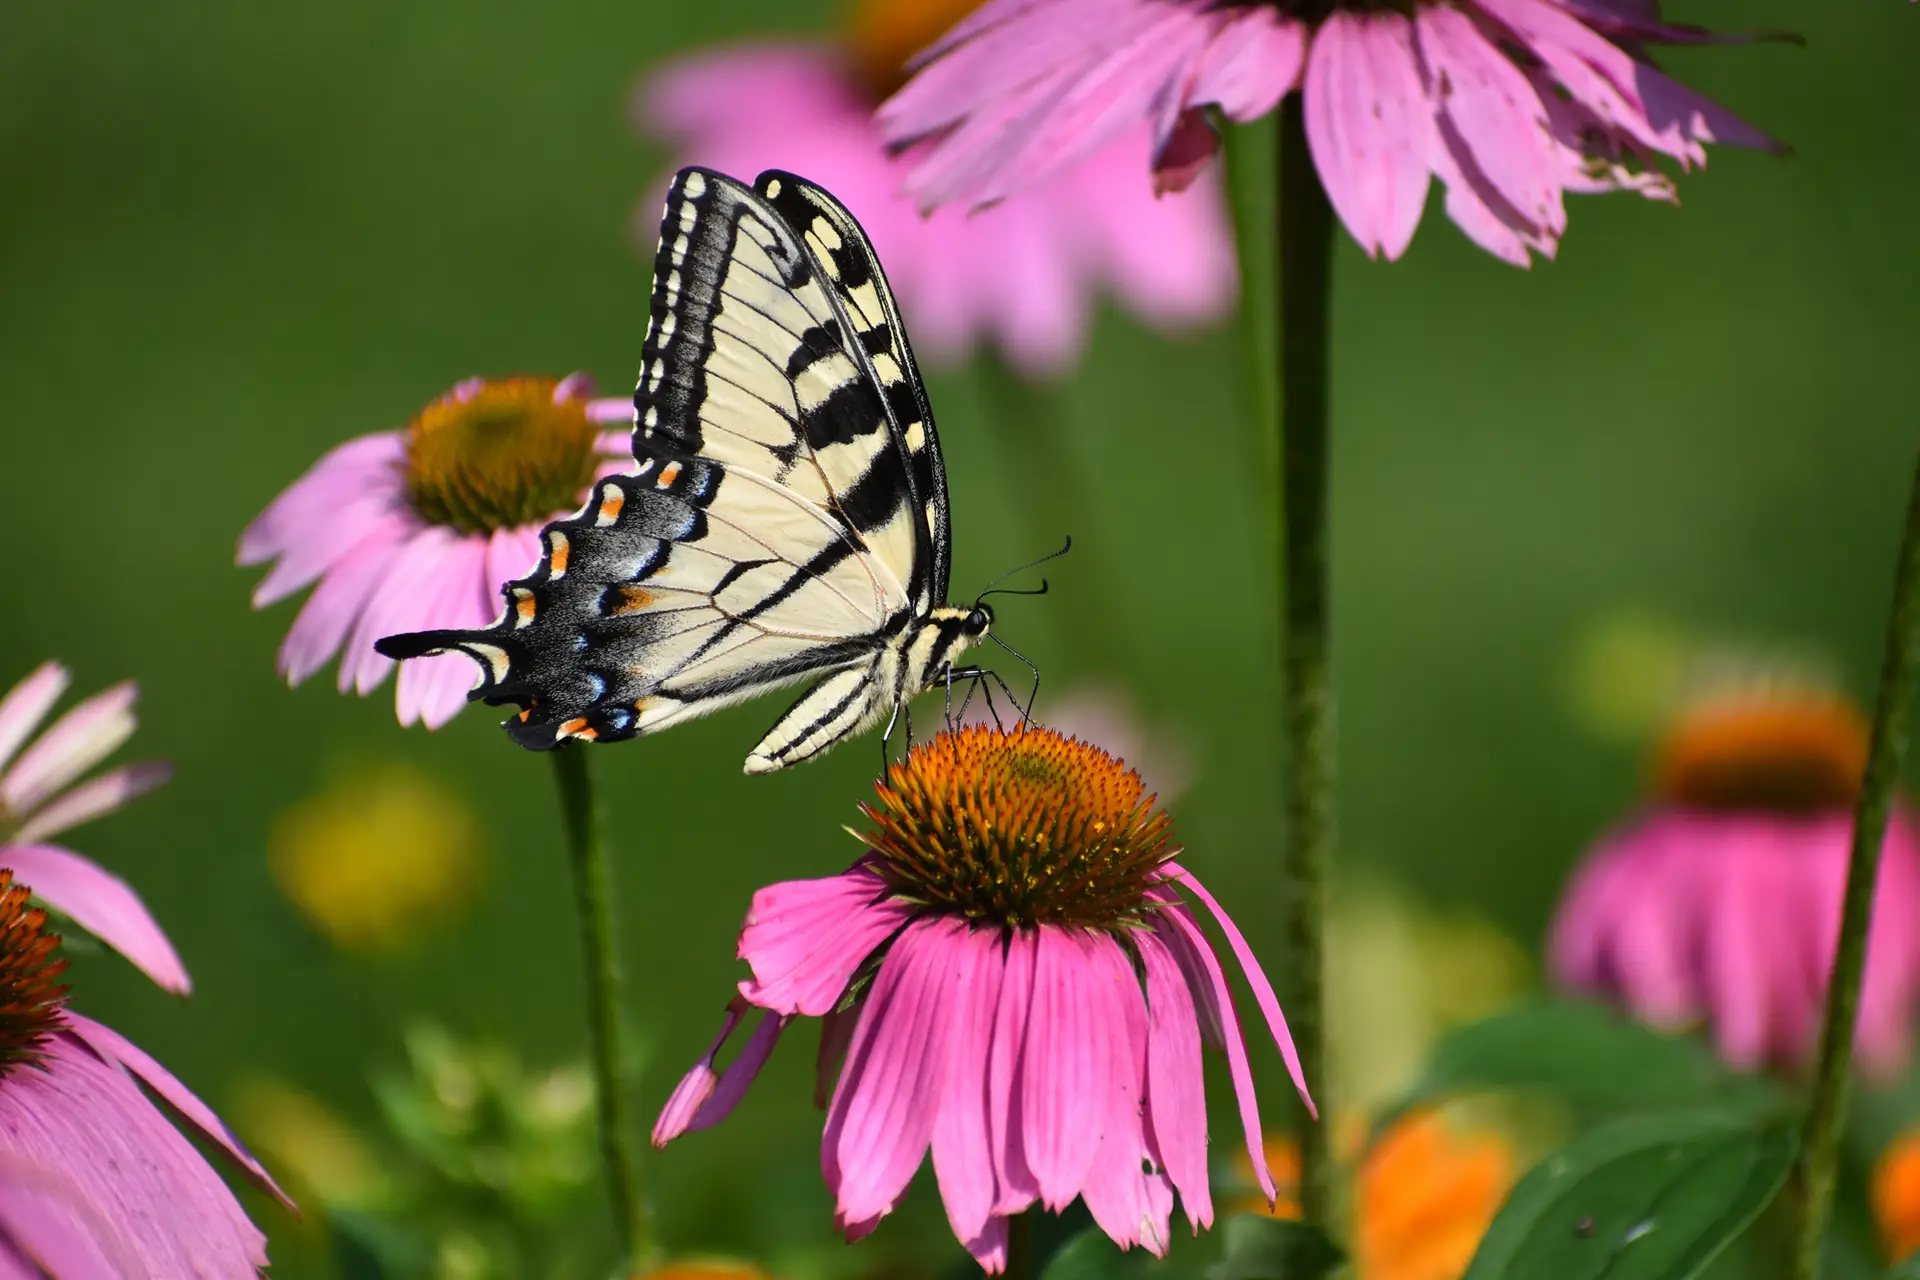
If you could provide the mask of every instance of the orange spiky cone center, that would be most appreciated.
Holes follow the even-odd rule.
[[[46,931],[47,912],[31,904],[29,887],[14,882],[11,871],[0,867],[0,1076],[20,1064],[37,1060],[48,1038],[56,1031],[68,989],[57,981],[66,968],[66,961],[54,957],[60,936]]]
[[[1155,808],[1137,773],[1097,747],[1034,726],[1012,730],[978,726],[940,735],[910,752],[877,786],[878,801],[861,807],[877,828],[862,835],[877,867],[900,895],[936,911],[1016,927],[1046,923],[1113,928],[1141,919],[1162,865],[1177,853],[1168,816]]]

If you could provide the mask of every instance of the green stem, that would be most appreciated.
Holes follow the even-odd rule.
[[[1895,579],[1868,757],[1854,811],[1854,827],[1838,943],[1829,983],[1811,1099],[1802,1131],[1802,1148],[1795,1184],[1798,1225],[1794,1275],[1800,1280],[1813,1280],[1818,1275],[1821,1247],[1832,1205],[1847,1098],[1854,1035],[1881,851],[1908,744],[1908,716],[1920,663],[1920,465],[1917,461]]]
[[[570,743],[551,751],[570,853],[585,972],[588,1030],[598,1109],[599,1144],[625,1267],[638,1270],[654,1262],[648,1214],[642,1199],[628,1106],[628,1059],[620,1010],[623,976],[614,938],[610,857],[587,758],[588,748]]]
[[[1031,1212],[1022,1212],[1013,1216],[1008,1223],[1009,1234],[1007,1264],[1004,1274],[1006,1280],[1032,1280],[1032,1231]]]
[[[1335,706],[1330,666],[1328,493],[1329,483],[1329,330],[1333,214],[1307,147],[1301,98],[1296,93],[1284,100],[1276,140],[1277,201],[1275,227],[1280,405],[1281,724],[1285,754],[1282,791],[1288,838],[1283,859],[1293,991],[1288,1017],[1304,1072],[1323,1112],[1329,1106],[1323,1002],[1323,927],[1326,869],[1334,839]],[[1308,1222],[1328,1223],[1330,1183],[1324,1126],[1304,1121],[1300,1127],[1302,1213]]]

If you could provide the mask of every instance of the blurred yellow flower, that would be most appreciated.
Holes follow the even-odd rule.
[[[722,1258],[676,1259],[647,1271],[634,1272],[633,1280],[770,1280],[769,1273],[754,1264],[742,1260]]]
[[[276,822],[270,837],[270,863],[281,892],[319,932],[344,951],[368,955],[392,952],[461,917],[471,907],[485,879],[487,867],[480,824],[462,799],[405,766],[388,765],[351,772],[317,795],[289,807]]]
[[[1694,667],[1699,642],[1672,620],[1638,610],[1620,610],[1598,618],[1574,641],[1564,674],[1564,696],[1573,720],[1582,729],[1605,742],[1628,743],[1647,735],[1670,711]]]
[[[1459,1280],[1515,1178],[1515,1154],[1509,1142],[1491,1131],[1456,1132],[1442,1116],[1430,1112],[1410,1114],[1384,1133],[1364,1155],[1354,1176],[1352,1238],[1354,1280]],[[1266,1142],[1266,1157],[1281,1192],[1272,1216],[1297,1219],[1298,1154],[1291,1138],[1274,1138]],[[1357,1145],[1354,1125],[1341,1125],[1336,1145],[1351,1148]],[[1255,1212],[1269,1212],[1258,1199],[1235,1206]]]
[[[1436,1037],[1457,1024],[1490,1015],[1517,998],[1532,982],[1532,967],[1522,946],[1483,918],[1463,913],[1439,914],[1379,885],[1364,885],[1336,890],[1328,919],[1328,1007],[1336,1012],[1331,1028],[1335,1095],[1345,1109],[1373,1115],[1396,1100],[1414,1079]]]
[[[229,1113],[242,1136],[281,1177],[313,1194],[300,1197],[303,1204],[317,1203],[324,1209],[370,1209],[389,1202],[396,1190],[384,1166],[359,1133],[318,1099],[293,1086],[269,1077],[257,1077],[243,1084]]]
[[[1874,1169],[1871,1188],[1875,1217],[1890,1261],[1900,1261],[1920,1247],[1920,1129],[1912,1129],[1898,1136],[1881,1155]]]

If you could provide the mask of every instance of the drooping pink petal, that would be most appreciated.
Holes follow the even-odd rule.
[[[176,1118],[189,1126],[199,1137],[219,1149],[254,1186],[297,1214],[297,1207],[262,1166],[211,1109],[158,1062],[111,1028],[70,1011],[62,1015],[73,1035],[93,1051],[125,1068],[159,1099]]]
[[[722,1028],[708,1049],[677,1085],[657,1118],[651,1133],[651,1143],[661,1149],[689,1130],[693,1118],[716,1090],[719,1078],[713,1066],[717,1055],[731,1037],[749,1005],[743,998],[735,997],[728,1005]]]
[[[1087,937],[1090,978],[1088,990],[1099,1027],[1110,1041],[1110,1077],[1105,1093],[1105,1114],[1100,1123],[1100,1141],[1082,1191],[1083,1200],[1098,1226],[1124,1250],[1136,1245],[1163,1257],[1170,1236],[1171,1188],[1146,1138],[1144,1116],[1149,1029],[1146,1005],[1132,963],[1112,937],[1100,932]]]
[[[997,1218],[1025,1211],[1039,1196],[1039,1189],[1025,1155],[1027,1121],[1024,1101],[1030,1025],[1034,1003],[1038,933],[1028,929],[1015,929],[1007,939],[1000,1003],[997,1009],[988,1066],[988,1122],[997,1198],[993,1210]]]
[[[1362,16],[1338,10],[1327,18],[1314,36],[1305,71],[1303,88],[1308,144],[1331,204],[1368,255],[1397,259],[1408,247],[1426,201],[1433,124],[1430,107],[1418,73],[1411,25],[1403,14],[1387,11]]]
[[[338,682],[342,692],[370,693],[384,681],[394,666],[394,661],[376,652],[374,642],[388,635],[419,629],[415,624],[423,621],[421,605],[444,560],[462,536],[443,525],[420,526],[399,549],[383,579],[369,591],[365,604],[342,650]]]
[[[152,1061],[94,1024],[68,1014],[72,1027],[49,1040],[39,1070],[11,1072],[0,1089],[0,1147],[23,1162],[61,1171],[73,1193],[114,1224],[135,1255],[136,1275],[201,1276],[223,1280],[254,1280],[256,1269],[266,1266],[265,1240],[203,1157],[148,1099],[121,1064],[132,1058],[139,1075],[171,1104],[178,1096],[212,1124],[202,1132],[241,1159],[245,1156],[217,1120]],[[91,1216],[68,1216],[72,1231],[86,1232]],[[192,1121],[185,1107],[176,1112]]]
[[[1247,979],[1300,1098],[1310,1114],[1317,1118],[1317,1110],[1303,1075],[1297,1053],[1277,998],[1257,958],[1233,921],[1199,880],[1178,864],[1167,863],[1164,872],[1202,901],[1224,933]]]
[[[911,916],[911,909],[888,899],[885,880],[862,864],[835,878],[782,882],[756,892],[739,941],[739,955],[752,967],[753,977],[740,983],[740,991],[750,1002],[782,1013],[821,1016],[833,1008],[861,963]]]
[[[56,662],[48,661],[43,663],[0,698],[0,769],[2,769],[45,717],[68,686],[69,676],[65,668]]]
[[[1277,1189],[1265,1159],[1263,1135],[1250,1065],[1226,978],[1196,922],[1183,907],[1165,908],[1155,914],[1153,928],[1171,945],[1178,956],[1184,948],[1201,966],[1211,998],[1221,1020],[1223,1040],[1252,1167],[1259,1184],[1270,1205],[1276,1199]]]
[[[300,685],[339,651],[372,597],[386,579],[388,572],[419,526],[410,519],[397,516],[382,524],[332,567],[301,608],[278,651],[278,669],[291,685]],[[353,684],[348,662],[343,655],[339,686],[343,692]]]
[[[739,1103],[773,1051],[790,1018],[766,1011],[738,1055],[720,1076],[715,1087],[686,1124],[686,1130],[691,1131],[709,1128],[723,1121]]]
[[[58,1167],[20,1159],[11,1153],[0,1154],[0,1280],[118,1280],[142,1274],[139,1252],[99,1204],[94,1203],[73,1178]]]
[[[1111,1070],[1111,1045],[1099,1024],[1089,989],[1093,981],[1080,931],[1044,924],[1037,929],[1032,1001],[1027,1028],[1021,1098],[1025,1156],[1044,1204],[1058,1213],[1079,1194],[1100,1141],[1100,1122]]]
[[[847,1222],[861,1222],[890,1212],[927,1152],[946,1085],[949,1045],[960,997],[949,978],[956,955],[964,949],[964,922],[931,918],[911,924],[898,936],[880,968],[864,1005],[829,1112],[823,1140],[823,1171],[835,1194],[837,1211]]]
[[[0,866],[12,869],[15,881],[30,886],[35,895],[69,917],[101,941],[119,952],[162,988],[180,995],[190,992],[190,979],[170,942],[135,892],[122,880],[78,854],[55,846],[39,845],[0,845]]]
[[[1148,1017],[1147,1098],[1147,1129],[1162,1156],[1168,1178],[1178,1193],[1193,1231],[1211,1226],[1213,1215],[1207,1164],[1207,1127],[1201,1037],[1188,980],[1158,930],[1140,930],[1133,939],[1145,972]]]
[[[336,504],[314,518],[312,524],[287,546],[265,577],[255,586],[251,600],[254,608],[264,608],[304,588],[319,577],[398,511],[400,496],[397,492],[344,490]]]
[[[985,1229],[997,1196],[989,1121],[988,1066],[1005,967],[1002,957],[1003,937],[998,929],[969,930],[964,937],[964,951],[954,962],[953,980],[959,990],[945,1089],[932,1136],[933,1165],[947,1216],[958,1240],[974,1239]]]
[[[1566,227],[1557,160],[1551,148],[1546,111],[1528,79],[1465,15],[1454,9],[1421,6],[1415,19],[1420,51],[1432,78],[1429,89],[1438,110],[1441,136],[1463,168],[1472,167],[1529,226],[1557,235]]]
[[[1754,878],[1742,875],[1729,878],[1708,904],[1702,945],[1705,970],[1705,983],[1714,1014],[1714,1037],[1722,1058],[1739,1069],[1754,1069],[1765,1063],[1770,1029],[1763,953],[1774,944]]]
[[[1003,1273],[1007,1267],[1009,1238],[1008,1218],[996,1216],[990,1219],[979,1235],[964,1241],[964,1247],[988,1275],[997,1275]]]
[[[133,682],[122,682],[90,697],[67,711],[30,745],[0,779],[0,804],[17,813],[29,812],[111,754],[131,736],[137,724],[132,709],[139,693]]]
[[[38,843],[118,809],[139,796],[165,783],[171,776],[171,766],[163,761],[149,761],[121,767],[92,779],[60,795],[34,812],[14,836],[22,844]]]
[[[454,545],[440,563],[435,580],[428,587],[428,603],[422,608],[421,619],[413,628],[479,629],[489,624],[497,612],[494,592],[486,583],[486,564],[491,541],[469,536]],[[430,730],[437,730],[454,717],[467,703],[467,695],[477,680],[474,664],[462,654],[448,653],[403,663],[396,688],[399,722],[406,727],[416,718]]]
[[[351,439],[325,454],[258,516],[241,535],[236,562],[244,566],[259,563],[286,553],[343,502],[370,491],[390,492],[397,498],[402,487],[398,465],[404,456],[405,436],[400,432],[379,432]]]
[[[1194,69],[1193,82],[1186,95],[1187,104],[1214,104],[1230,119],[1244,123],[1268,114],[1299,81],[1306,44],[1304,24],[1268,6],[1251,6],[1236,13],[1214,35]]]

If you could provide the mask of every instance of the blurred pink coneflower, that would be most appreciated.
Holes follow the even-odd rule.
[[[751,968],[720,1037],[676,1089],[653,1129],[656,1146],[726,1118],[795,1016],[822,1017],[819,1094],[831,1091],[821,1157],[842,1230],[857,1239],[894,1208],[928,1150],[953,1232],[988,1272],[1005,1267],[1009,1219],[1037,1203],[1057,1212],[1079,1197],[1115,1243],[1164,1253],[1176,1192],[1195,1231],[1212,1221],[1201,1051],[1203,1038],[1226,1050],[1253,1169],[1270,1203],[1274,1197],[1246,1047],[1222,967],[1181,892],[1201,901],[1225,933],[1303,1101],[1308,1095],[1278,1001],[1240,932],[1198,881],[1175,861],[1169,819],[1151,806],[1138,777],[1104,752],[1041,728],[1007,733],[976,725],[919,745],[878,784],[867,854],[841,876],[772,885],[755,895],[738,947]],[[747,1044],[722,1074],[713,1060],[751,1006],[765,1011]]]
[[[1645,811],[1602,841],[1577,873],[1552,926],[1549,960],[1557,980],[1572,989],[1609,995],[1652,1024],[1676,1028],[1707,1020],[1721,1055],[1736,1067],[1801,1066],[1813,1055],[1839,924],[1852,828],[1851,811],[1866,759],[1867,729],[1855,709],[1822,691],[1720,693],[1680,715],[1655,759],[1655,800]],[[1901,1070],[1909,1053],[1914,999],[1920,992],[1920,838],[1910,813],[1896,806],[1884,845],[1858,1025],[1859,1060],[1866,1071],[1884,1077]]]
[[[1077,356],[1085,340],[1094,294],[1106,287],[1148,322],[1172,327],[1215,318],[1231,306],[1238,286],[1231,237],[1217,188],[1209,181],[1189,201],[1157,201],[1146,174],[1152,143],[1146,122],[1114,130],[1018,198],[971,215],[956,209],[924,217],[902,190],[918,154],[890,155],[874,119],[875,106],[900,82],[906,58],[972,7],[970,3],[901,4],[894,0],[857,3],[842,42],[765,44],[704,52],[658,69],[643,82],[633,101],[636,126],[674,146],[677,160],[746,175],[777,167],[800,173],[834,192],[862,222],[886,265],[921,354],[941,363],[962,359],[975,344],[990,340],[1028,374],[1058,373]],[[658,214],[650,200],[638,217],[650,251]]]
[[[189,977],[168,939],[130,886],[98,865],[50,840],[105,814],[165,782],[171,771],[164,762],[152,761],[122,766],[74,786],[80,778],[119,748],[135,730],[136,685],[120,683],[77,704],[35,737],[35,732],[69,685],[69,672],[57,663],[47,661],[0,698],[0,866],[33,887],[37,897],[121,953],[161,987],[182,995],[190,989]]]
[[[421,410],[404,429],[360,436],[329,451],[249,525],[239,540],[238,563],[276,562],[252,594],[255,607],[265,607],[317,581],[278,652],[279,671],[295,686],[339,654],[338,688],[367,695],[384,682],[394,663],[373,649],[379,637],[408,630],[483,627],[500,612],[499,587],[539,561],[538,532],[544,523],[578,509],[591,482],[631,461],[625,431],[607,428],[632,418],[627,399],[593,400],[589,380],[577,375],[561,380],[534,376],[465,380]],[[407,663],[398,676],[396,702],[400,723],[439,728],[459,711],[474,680],[471,662],[454,653]]]
[[[1659,21],[1656,0],[1420,0],[1392,5],[1360,0],[989,0],[923,54],[914,77],[879,109],[880,125],[895,146],[918,146],[908,188],[924,206],[989,204],[1046,179],[1125,133],[1150,127],[1152,168],[1159,186],[1175,191],[1195,179],[1220,146],[1207,109],[1239,122],[1265,115],[1295,88],[1302,92],[1307,142],[1333,207],[1367,254],[1397,259],[1409,246],[1435,176],[1446,186],[1446,212],[1477,245],[1518,266],[1530,263],[1530,250],[1552,256],[1566,225],[1563,194],[1629,190],[1671,201],[1672,182],[1655,164],[1661,155],[1688,169],[1703,162],[1708,141],[1777,149],[1767,136],[1656,70],[1641,53],[1644,42],[1700,43],[1712,35]]]
[[[220,1280],[249,1280],[267,1265],[266,1241],[216,1172],[143,1090],[155,1093],[179,1122],[217,1149],[254,1183],[292,1208],[273,1181],[211,1110],[157,1062],[109,1028],[65,1009],[66,988],[57,982],[66,964],[54,956],[59,938],[45,931],[46,912],[30,904],[30,887],[0,867],[0,1280],[94,1276],[197,1276]],[[65,897],[61,908],[83,915],[87,891]],[[111,922],[101,937],[125,948]]]

